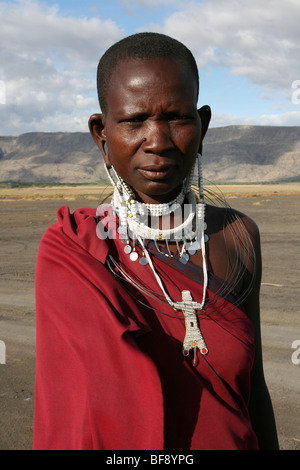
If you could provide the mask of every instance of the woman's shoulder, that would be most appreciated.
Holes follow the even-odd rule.
[[[207,215],[207,224],[213,232],[217,232],[222,231],[229,232],[232,230],[241,232],[241,225],[246,233],[250,236],[253,241],[259,238],[259,230],[258,226],[254,220],[248,215],[234,208],[230,207],[223,207],[211,205],[207,205],[206,213]]]
[[[259,229],[256,223],[252,218],[240,211],[230,207],[223,207],[207,206],[207,233],[211,240],[211,258],[214,259],[214,252],[217,253],[215,263],[217,267],[218,259],[222,259],[222,263],[225,263],[224,257],[229,259],[231,264],[235,265],[238,261],[250,273],[254,273],[255,270],[260,269],[261,250]]]
[[[81,207],[71,212],[68,206],[61,206],[57,212],[57,222],[49,226],[43,235],[40,244],[39,252],[47,251],[51,245],[51,247],[63,250],[71,250],[73,254],[77,251],[81,252],[83,251],[88,253],[102,262],[105,262],[106,255],[108,250],[106,240],[98,236],[97,227],[97,209],[88,207]]]

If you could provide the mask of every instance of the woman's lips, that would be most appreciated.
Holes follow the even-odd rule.
[[[138,170],[146,179],[153,180],[159,180],[167,178],[169,176],[171,169],[172,171],[172,166],[166,166],[162,167],[158,167],[140,168]]]

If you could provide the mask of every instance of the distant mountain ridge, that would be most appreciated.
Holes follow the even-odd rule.
[[[210,128],[204,141],[203,161],[204,165],[204,178],[214,182],[263,182],[286,181],[300,181],[300,127],[238,126]],[[0,137],[0,182],[9,181],[23,183],[92,183],[107,179],[100,153],[89,133],[58,133],[28,133],[17,136],[6,136]]]

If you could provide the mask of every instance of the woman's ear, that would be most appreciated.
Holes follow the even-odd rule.
[[[89,119],[88,124],[90,133],[101,152],[105,162],[107,166],[110,166],[110,161],[109,163],[106,147],[106,143],[105,120],[105,114],[93,114]]]
[[[209,126],[211,118],[211,108],[207,105],[206,105],[197,110],[200,118],[202,127],[201,134],[201,142],[199,148],[199,153],[202,154],[202,148],[203,140],[205,136]]]

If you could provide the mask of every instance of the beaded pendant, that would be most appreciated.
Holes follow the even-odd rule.
[[[188,356],[191,349],[195,350],[194,351],[194,367],[196,364],[196,354],[198,348],[202,355],[206,355],[208,353],[208,349],[200,329],[198,325],[198,321],[196,311],[192,305],[193,299],[190,291],[186,290],[182,292],[182,311],[184,315],[185,319],[185,323],[186,331],[183,346],[182,352],[184,356]]]

